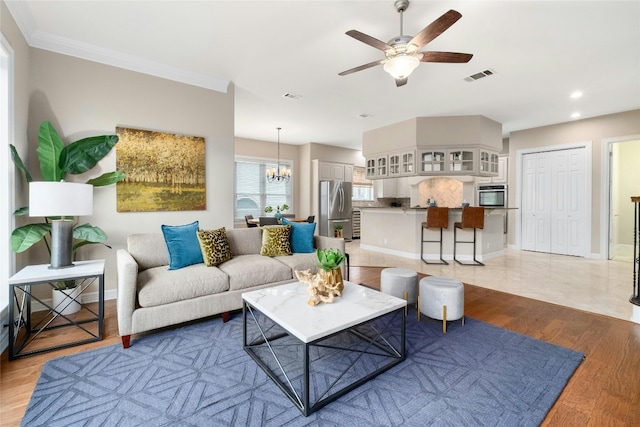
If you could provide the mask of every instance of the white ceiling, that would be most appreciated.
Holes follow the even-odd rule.
[[[318,143],[361,149],[362,132],[414,117],[481,114],[503,124],[503,133],[573,120],[571,114],[578,111],[585,118],[640,108],[640,1],[412,1],[404,16],[404,34],[412,36],[448,10],[455,9],[463,15],[461,19],[422,50],[456,51],[475,54],[468,64],[422,63],[412,74],[407,85],[397,88],[393,79],[380,66],[342,77],[337,73],[384,57],[382,52],[343,34],[353,28],[386,42],[400,34],[400,18],[391,0],[375,1],[35,1],[5,2],[31,46],[107,63],[224,92],[229,82],[235,84],[235,133],[237,137],[274,141],[281,125],[281,142],[291,144]],[[489,68],[496,75],[470,83],[463,78]],[[569,94],[580,89],[585,95],[574,101]],[[286,92],[301,96],[297,101],[283,97]]]

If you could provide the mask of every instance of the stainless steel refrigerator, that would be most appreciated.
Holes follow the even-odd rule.
[[[352,183],[340,181],[320,181],[319,202],[319,234],[323,236],[334,236],[334,226],[338,224],[342,225],[343,229],[343,239],[352,241]]]

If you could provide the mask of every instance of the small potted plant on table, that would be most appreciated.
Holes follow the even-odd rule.
[[[276,213],[273,215],[279,220],[281,220],[282,216],[282,212],[283,212],[289,209],[289,207],[286,203],[281,206],[279,205],[276,206]],[[273,212],[273,208],[272,206],[268,206],[264,209],[265,213],[271,213]]]
[[[340,224],[335,224],[334,227],[334,237],[337,238],[342,238],[343,236],[343,226]]]
[[[340,266],[345,261],[345,255],[338,249],[329,248],[329,249],[317,249],[317,255],[320,265],[318,273],[328,288],[336,288],[341,294],[344,288],[344,285]]]

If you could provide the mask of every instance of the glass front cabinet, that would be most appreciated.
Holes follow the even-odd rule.
[[[367,159],[366,162],[366,178],[371,179],[371,178],[375,178],[376,172],[376,159]]]
[[[420,174],[429,174],[435,172],[445,172],[445,150],[430,150],[420,150],[419,154],[420,162]]]
[[[396,151],[377,155],[367,158],[366,163],[367,178],[399,177],[404,176],[429,175],[472,175],[490,177],[498,176],[500,159],[497,151],[482,147],[434,147],[418,146],[417,151],[411,150]]]

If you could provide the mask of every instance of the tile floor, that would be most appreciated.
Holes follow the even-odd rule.
[[[505,249],[505,255],[485,261],[485,267],[462,266],[452,261],[449,265],[426,265],[422,261],[359,249],[359,239],[346,244],[346,251],[350,254],[350,266],[402,267],[432,275],[441,275],[455,277],[466,283],[587,311],[626,320],[631,320],[633,306],[628,302],[633,290],[633,265],[630,258],[624,261],[607,261],[516,250]]]

